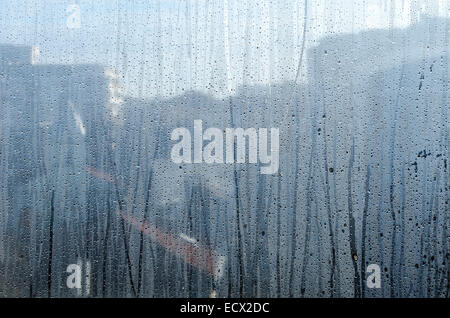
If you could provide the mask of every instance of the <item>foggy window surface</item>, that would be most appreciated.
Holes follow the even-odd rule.
[[[1,0],[0,5],[0,297],[449,297],[449,111],[450,3],[446,0],[257,0],[62,0]]]

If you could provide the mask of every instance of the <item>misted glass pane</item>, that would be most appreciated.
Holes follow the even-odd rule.
[[[0,5],[0,297],[449,297],[449,69],[450,3],[446,0],[216,0],[51,0],[1,0]]]

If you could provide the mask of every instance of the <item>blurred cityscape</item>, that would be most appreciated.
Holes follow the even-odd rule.
[[[234,95],[219,99],[193,90],[171,98],[137,98],[123,95],[119,75],[112,70],[96,64],[64,65],[46,65],[33,63],[40,48],[3,44],[0,50],[0,296],[25,297],[249,297],[448,297],[449,287],[449,120],[449,19],[431,17],[404,29],[374,30],[353,34],[326,37],[306,53],[307,84],[289,82],[264,86],[241,86]],[[194,119],[202,119],[205,127],[280,127],[280,169],[277,175],[261,175],[257,164],[222,165],[218,164],[177,165],[170,160],[170,132],[177,127],[192,128]],[[67,265],[79,263],[87,269],[82,290],[66,288]],[[368,289],[365,282],[368,264],[378,264],[382,270],[382,288]]]

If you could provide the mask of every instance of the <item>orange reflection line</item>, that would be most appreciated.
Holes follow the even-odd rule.
[[[189,264],[203,271],[212,276],[215,274],[215,257],[213,253],[209,248],[185,241],[183,239],[165,231],[147,222],[142,222],[131,216],[118,211],[117,213],[126,221],[138,230],[142,232],[156,242],[161,246],[169,251]],[[100,178],[110,183],[115,183],[115,182],[112,176],[96,169],[90,166],[86,166],[86,171],[93,176]]]
[[[90,174],[94,176],[102,179],[110,183],[114,183],[114,180],[112,176],[106,173],[99,171],[94,168],[87,165],[86,167],[86,171]]]
[[[187,242],[145,221],[142,222],[130,215],[125,214],[120,211],[116,212],[125,220],[134,227],[156,242],[161,246],[169,251],[189,264],[203,271],[212,276],[214,275],[214,270],[215,258],[213,252],[208,248],[199,246],[199,245]]]

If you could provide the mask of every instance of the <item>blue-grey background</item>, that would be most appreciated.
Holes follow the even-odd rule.
[[[449,297],[449,118],[449,2],[444,0],[223,1],[118,1],[18,1],[0,0],[0,296],[18,297],[228,297]],[[194,119],[202,119],[204,127],[280,128],[280,170],[276,175],[261,175],[256,164],[175,165],[170,159],[170,132],[177,127],[192,128]],[[213,275],[199,266],[209,260],[196,259],[196,265],[185,261],[185,243],[212,251],[224,260],[220,275]],[[177,240],[174,248],[149,236],[120,215],[134,216]],[[83,268],[83,289],[68,289],[66,266],[79,263]],[[369,263],[381,266],[381,289],[368,289],[365,280]]]

